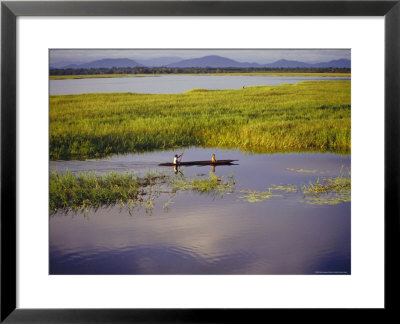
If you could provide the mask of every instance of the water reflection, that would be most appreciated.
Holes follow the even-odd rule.
[[[50,274],[327,274],[351,274],[350,251],[350,202],[344,201],[335,205],[314,205],[303,202],[302,185],[315,182],[322,177],[337,177],[342,169],[350,169],[350,157],[330,154],[261,154],[249,155],[236,151],[200,149],[185,150],[185,157],[189,160],[201,160],[215,152],[219,158],[235,158],[240,160],[239,165],[211,167],[211,172],[222,179],[228,179],[228,175],[233,172],[235,181],[234,191],[223,195],[205,195],[190,190],[177,192],[173,195],[161,190],[150,213],[139,207],[130,212],[118,206],[89,210],[85,213],[57,213],[50,218]],[[87,169],[101,172],[133,170],[139,174],[145,174],[150,168],[171,173],[173,177],[208,177],[209,166],[171,167],[158,167],[158,163],[168,161],[171,155],[171,151],[131,155],[116,156],[100,160],[51,162],[50,167],[61,172],[69,168],[74,173]],[[252,203],[238,197],[243,190],[259,193],[272,193],[277,196]]]
[[[174,173],[177,174],[178,174],[178,173],[183,175],[182,169],[181,169],[179,165],[175,165],[173,166],[174,170]],[[211,172],[215,173],[216,169],[216,165],[212,164],[210,165],[211,167]],[[238,165],[236,164],[230,164],[233,165]]]
[[[89,213],[86,219],[77,215],[73,219],[69,217],[53,217],[50,224],[50,272],[54,274],[68,273],[113,274],[313,274],[317,271],[344,271],[350,274],[350,230],[349,205],[336,206],[335,210],[327,208],[295,204],[287,204],[284,208],[277,200],[263,205],[250,204],[246,206],[227,197],[210,201],[207,197],[186,193],[175,199],[173,211],[169,212],[155,210],[152,216],[141,214],[129,216],[117,208],[101,209],[96,213]],[[191,207],[187,206],[187,201],[191,201]]]
[[[182,174],[183,175],[182,171],[180,169],[179,171],[179,166],[178,165],[174,165],[174,173],[177,174],[178,174],[178,172]]]

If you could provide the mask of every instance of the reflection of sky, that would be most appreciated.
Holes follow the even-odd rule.
[[[217,160],[232,159],[238,159],[237,165],[216,167],[216,175],[224,175],[233,172],[236,181],[245,189],[253,189],[262,190],[271,185],[292,184],[296,185],[310,181],[322,176],[338,176],[342,167],[345,175],[350,171],[350,156],[330,154],[311,153],[259,154],[247,154],[237,150],[191,148],[183,151],[183,161],[211,160],[211,155],[215,152]],[[50,169],[57,169],[59,173],[69,169],[71,172],[94,171],[101,173],[113,171],[124,172],[128,171],[143,175],[149,170],[157,170],[173,173],[172,167],[159,167],[158,163],[172,162],[174,154],[182,154],[182,149],[178,150],[162,151],[149,153],[118,155],[103,159],[95,159],[84,161],[50,161]],[[185,166],[181,169],[186,176],[200,175],[208,175],[211,170],[211,166]],[[288,169],[297,169],[312,170],[316,173],[303,173],[287,170]]]
[[[311,273],[324,270],[335,271],[349,270],[349,204],[329,208],[304,205],[283,206],[277,201],[251,205],[221,201],[211,202],[205,197],[188,194],[175,200],[174,208],[168,214],[158,210],[151,216],[140,215],[130,216],[123,212],[119,213],[118,208],[89,215],[89,220],[77,215],[72,221],[69,216],[55,217],[51,219],[51,256],[54,272],[65,271],[65,266],[70,272],[115,273],[193,273],[282,274],[289,273],[294,274]],[[186,206],[190,198],[191,212]],[[325,264],[331,265],[327,270]]]
[[[211,50],[202,50],[198,49],[194,50],[175,49],[163,50],[153,50],[103,49],[99,50],[95,49],[77,49],[67,50],[64,49],[60,50],[50,50],[50,65],[65,62],[66,64],[77,63],[82,63],[107,58],[127,58],[136,60],[164,57],[175,57],[184,59],[195,58],[211,55],[217,55],[244,62],[264,64],[283,59],[301,61],[310,63],[325,62],[343,58],[350,59],[350,49],[290,49],[240,50],[219,49]]]
[[[289,194],[284,198],[275,198],[259,203],[252,204],[238,199],[236,194],[227,195],[223,198],[215,198],[190,192],[177,194],[167,213],[161,205],[168,200],[167,194],[161,197],[152,214],[147,215],[143,209],[135,211],[132,216],[118,207],[99,210],[95,213],[91,212],[85,218],[81,214],[57,215],[50,219],[50,249],[51,269],[53,273],[153,273],[199,274],[203,273],[240,274],[311,274],[317,271],[350,271],[350,203],[333,206],[313,206],[300,202],[301,194]],[[303,183],[318,176],[314,174],[303,174],[286,170],[287,167],[299,169],[315,169],[327,175],[338,173],[342,165],[349,166],[350,157],[327,154],[297,154],[247,155],[234,151],[196,149],[185,151],[184,156],[187,160],[200,160],[215,152],[218,159],[239,158],[239,165],[227,167],[217,167],[217,175],[225,175],[230,171],[234,172],[237,186],[249,189],[264,189],[272,184]],[[147,154],[119,156],[107,159],[108,164],[101,166],[102,160],[88,162],[91,169],[98,167],[103,170],[118,165],[117,169],[129,166],[145,171],[151,163],[164,162],[173,152],[156,152]],[[185,174],[209,173],[209,167],[186,167]],[[67,165],[72,166],[75,171],[83,166],[85,162],[69,161]]]

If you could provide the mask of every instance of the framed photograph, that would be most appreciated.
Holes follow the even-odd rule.
[[[394,293],[399,285],[394,263],[399,244],[398,208],[400,7],[399,1],[217,1],[35,2],[4,1],[1,6],[2,42],[1,155],[2,159],[1,240],[1,322],[230,322],[267,314],[273,310],[313,310],[374,309],[373,317],[397,311]]]

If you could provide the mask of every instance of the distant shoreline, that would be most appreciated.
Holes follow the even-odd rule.
[[[343,73],[331,72],[333,73],[325,72],[321,73],[317,72],[314,73],[310,72],[226,72],[222,73],[168,73],[146,74],[104,74],[82,75],[51,75],[50,80],[80,79],[101,78],[117,78],[140,77],[156,77],[168,75],[182,75],[205,76],[278,76],[285,76],[289,77],[293,76],[304,77],[310,76],[311,77],[351,77],[351,73]]]

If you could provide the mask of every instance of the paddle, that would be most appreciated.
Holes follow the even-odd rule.
[[[179,164],[181,162],[184,152],[184,151],[183,149],[180,160],[179,159]]]

